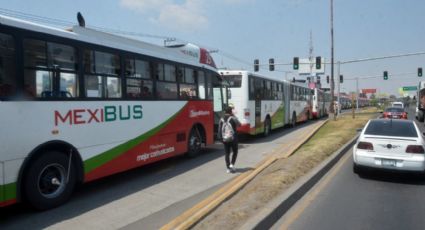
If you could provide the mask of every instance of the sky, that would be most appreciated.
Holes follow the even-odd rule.
[[[160,45],[164,44],[164,37],[176,38],[180,41],[190,42],[214,51],[213,56],[219,68],[253,70],[254,59],[258,59],[262,65],[259,73],[266,76],[282,79],[305,79],[305,75],[300,77],[291,65],[277,65],[275,71],[268,71],[268,58],[274,58],[276,63],[292,63],[293,57],[305,58],[309,57],[310,35],[312,33],[313,55],[325,58],[328,63],[331,59],[330,12],[330,0],[71,0],[39,0],[35,1],[23,0],[0,0],[0,12],[9,12],[29,14],[54,19],[77,23],[76,16],[77,12],[81,12],[85,19],[87,27],[99,27],[161,37],[161,39],[150,36],[141,36],[137,39]],[[421,52],[425,52],[425,0],[334,0],[334,62]],[[341,85],[341,92],[348,92],[357,90],[355,78],[358,78],[358,89],[376,88],[378,92],[399,95],[399,88],[405,86],[415,86],[422,78],[417,77],[417,67],[425,67],[425,55],[412,56],[346,64],[340,65],[340,72],[344,77],[344,81]],[[322,87],[329,87],[324,80],[326,75],[330,75],[330,64],[325,66],[326,73],[322,77]],[[383,71],[388,71],[390,80],[383,80]],[[335,65],[335,78],[339,70]]]

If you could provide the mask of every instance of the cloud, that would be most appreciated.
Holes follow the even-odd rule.
[[[208,27],[208,18],[204,15],[205,4],[206,0],[185,0],[179,3],[172,0],[120,0],[121,5],[124,7],[150,16],[150,21],[174,30],[184,31],[193,30],[200,30]]]

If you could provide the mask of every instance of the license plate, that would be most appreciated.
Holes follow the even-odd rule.
[[[386,159],[382,159],[382,161],[381,161],[383,166],[396,166],[396,161],[394,160]]]
[[[398,119],[400,117],[398,116],[392,116],[392,118]]]

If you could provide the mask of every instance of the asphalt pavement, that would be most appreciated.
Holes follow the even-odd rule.
[[[350,149],[340,161],[325,176],[274,225],[273,229],[301,229],[305,230],[314,229],[425,229],[425,179],[424,175],[383,172],[374,172],[361,177],[353,173],[352,166],[352,149]],[[415,119],[412,107],[409,111],[409,119]],[[419,123],[420,130],[425,130],[423,123]]]

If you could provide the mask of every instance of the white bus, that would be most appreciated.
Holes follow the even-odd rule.
[[[253,135],[262,134],[266,136],[269,135],[271,130],[290,124],[294,126],[298,122],[305,121],[312,118],[311,101],[312,90],[307,87],[298,85],[285,81],[270,78],[246,71],[238,70],[223,70],[218,72],[222,75],[224,81],[227,81],[229,85],[229,95],[228,102],[234,105],[235,109],[235,114],[241,122],[242,126],[238,128],[239,132]]]
[[[219,71],[223,78],[229,85],[229,96],[228,100],[229,104],[233,104],[235,108],[234,112],[242,124],[238,129],[239,132],[253,135],[260,134],[269,135],[271,130],[279,127],[283,127],[285,123],[284,116],[285,110],[284,112],[283,88],[284,82],[272,79],[245,71],[233,70],[229,71],[223,70],[225,71]]]
[[[292,83],[288,83],[290,95],[289,98],[289,105],[288,110],[290,113],[290,123],[293,127],[299,122],[307,121],[313,118],[312,111],[313,113],[312,106],[312,102],[313,94],[311,89],[305,86],[299,85]]]
[[[213,97],[224,98],[220,95],[220,78],[213,60],[207,51],[192,45],[167,48],[78,26],[65,30],[40,25],[4,16],[0,16],[0,192],[0,207],[25,200],[38,209],[47,209],[60,205],[68,199],[76,185],[184,153],[194,155],[199,152],[202,144],[213,144],[214,113],[222,110],[223,101],[213,102]]]
[[[331,101],[331,97],[330,93],[329,93],[317,88],[314,88],[313,91],[314,92],[312,102],[313,100],[312,107],[312,117],[315,119],[323,117],[328,115],[328,111]]]

